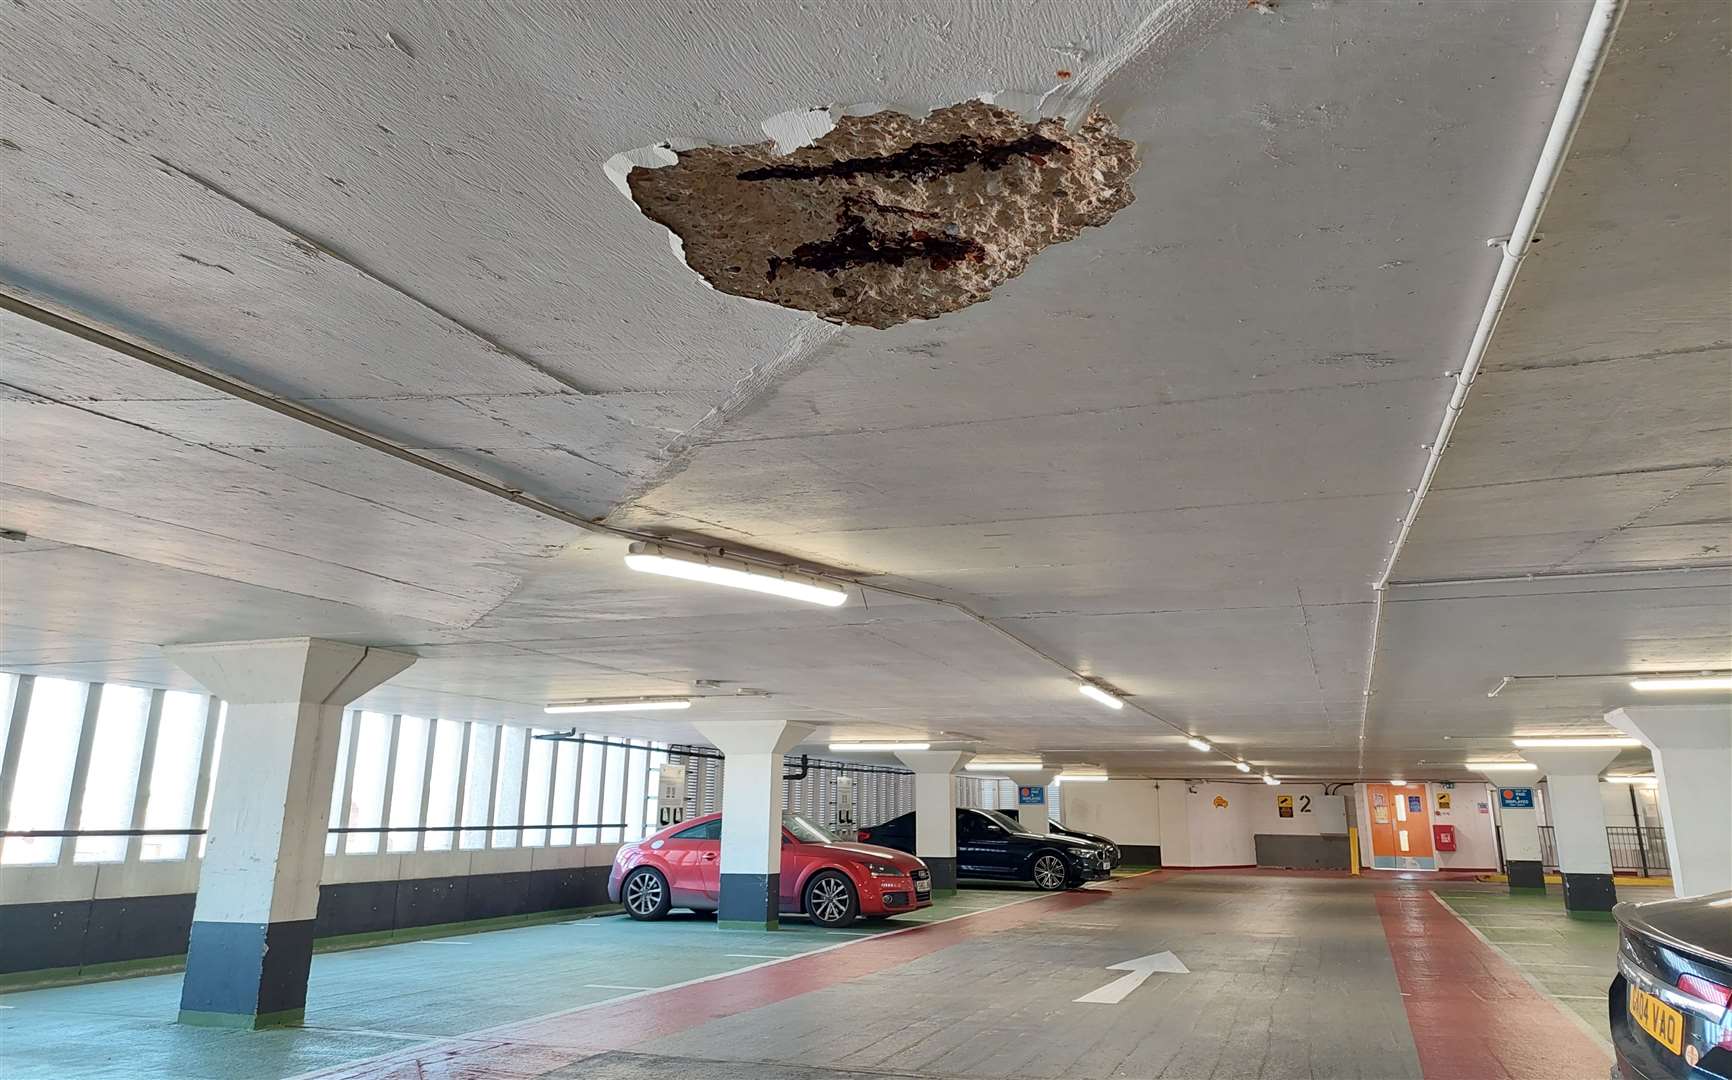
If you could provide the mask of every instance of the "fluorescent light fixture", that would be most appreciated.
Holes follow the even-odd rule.
[[[1475,762],[1471,761],[1465,763],[1465,768],[1482,772],[1505,771],[1530,771],[1539,768],[1536,764],[1525,762],[1515,762],[1497,761]]]
[[[632,544],[625,558],[626,565],[633,570],[765,593],[832,607],[845,604],[848,594],[844,586],[826,579],[792,570],[769,567],[724,555],[690,551],[640,541]]]
[[[828,748],[832,752],[870,752],[921,751],[930,749],[930,742],[844,742],[842,743],[831,743]]]
[[[543,710],[548,714],[655,711],[688,709],[692,703],[690,698],[680,697],[601,698],[549,703]]]
[[[1020,761],[1022,762],[971,762],[965,765],[966,771],[987,772],[1039,771],[1045,768],[1041,762]]]
[[[1104,782],[1109,780],[1110,776],[1104,773],[1086,773],[1066,772],[1060,774],[1055,778],[1055,782],[1073,783],[1078,782]]]
[[[1404,788],[1409,784],[1404,780],[1391,780],[1387,782],[1391,787]]]
[[[1078,688],[1080,693],[1114,710],[1121,710],[1124,706],[1124,702],[1116,696],[1091,683],[1082,683]]]
[[[1253,769],[1247,762],[1239,761],[1235,763],[1235,768],[1242,773],[1250,773]]]
[[[1266,772],[1262,777],[1263,784],[1271,785],[1279,785],[1280,781],[1276,778]]]
[[[1732,689],[1732,675],[1713,675],[1709,676],[1664,677],[1648,677],[1632,679],[1629,685],[1635,690],[1645,692]]]
[[[1555,738],[1537,737],[1512,739],[1513,745],[1519,748],[1589,748],[1612,747],[1634,747],[1642,745],[1638,739],[1619,736],[1605,737],[1561,737]]]
[[[1187,744],[1193,749],[1206,752],[1212,750],[1212,745],[1200,737],[1191,737],[1187,739]]]
[[[1653,786],[1658,785],[1658,778],[1654,775],[1608,775],[1603,777],[1607,782],[1625,784]]]

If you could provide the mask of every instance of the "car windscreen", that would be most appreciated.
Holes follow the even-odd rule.
[[[985,817],[1009,832],[1020,832],[1024,831],[1020,824],[1006,815],[990,809],[975,809],[974,812]]]
[[[799,841],[809,843],[834,843],[835,839],[822,828],[799,815],[785,814],[783,818],[783,827]]]

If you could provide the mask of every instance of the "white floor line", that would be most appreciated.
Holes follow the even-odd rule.
[[[988,908],[965,912],[945,918],[861,937],[764,962],[622,996],[537,1016],[527,1017],[453,1036],[429,1037],[428,1044],[464,1042],[486,1037],[524,1024],[539,1023],[625,1002],[649,995],[720,980],[797,959],[855,946],[864,941],[885,939],[1024,904],[1066,895],[1063,891],[1031,895]],[[385,1054],[342,1064],[336,1067],[353,1070],[382,1061],[395,1055]],[[312,1080],[320,1074],[330,1072],[334,1067],[329,1065],[289,1077],[283,1080]],[[1139,874],[1123,880],[1134,880]]]
[[[1434,890],[1428,890],[1432,898],[1479,940],[1505,959],[1523,980],[1544,997],[1554,1001],[1560,1011],[1573,1022],[1610,1056],[1613,1048],[1607,1037],[1599,1032],[1574,1010],[1564,1005],[1549,991],[1526,971],[1514,957],[1506,953],[1458,913]]]
[[[332,1033],[368,1036],[409,1041],[426,1041],[430,1036],[423,1034],[367,1029],[361,1029],[329,1026],[316,1024],[303,1024],[303,1030]]]

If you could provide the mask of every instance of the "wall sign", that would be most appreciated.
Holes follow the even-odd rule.
[[[1217,794],[1212,801],[1213,806],[1217,808],[1227,808],[1230,802],[1223,796]]]
[[[1448,791],[1438,791],[1436,795],[1437,807],[1438,811],[1447,811],[1451,809],[1451,793]]]
[[[1410,813],[1419,813],[1423,812],[1423,801],[1421,795],[1407,795],[1407,811]]]
[[[1279,818],[1292,818],[1294,815],[1294,806],[1293,795],[1277,795],[1277,810]]]
[[[1018,788],[1018,805],[1044,805],[1046,801],[1045,787],[1041,785],[1025,785]]]
[[[1499,792],[1499,807],[1505,809],[1534,809],[1533,789],[1529,788],[1502,788]]]

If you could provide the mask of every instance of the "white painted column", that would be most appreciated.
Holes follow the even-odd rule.
[[[955,751],[898,751],[897,756],[914,774],[915,854],[926,863],[931,874],[934,896],[955,894],[957,874],[955,775],[974,756],[970,753]]]
[[[1558,853],[1559,871],[1563,879],[1565,907],[1571,914],[1609,913],[1616,902],[1599,777],[1600,772],[1618,756],[1619,748],[1590,748],[1522,749],[1522,757],[1538,766],[1547,784],[1548,806]]]
[[[1017,819],[1025,831],[1045,836],[1050,833],[1049,803],[1051,786],[1058,775],[1058,770],[1044,770],[1036,772],[1017,773],[1011,778],[1018,789],[1017,808]],[[1039,803],[1024,804],[1022,800],[1024,790],[1030,791],[1031,795],[1038,793],[1040,799]]]
[[[1611,725],[1641,740],[1651,751],[1660,785],[1660,804],[1675,894],[1688,896],[1732,890],[1732,781],[1732,705],[1630,706],[1605,715]]]
[[[310,637],[168,647],[164,654],[228,705],[222,762],[213,793],[209,840],[201,871],[181,1001],[180,1022],[208,1026],[262,1027],[298,1024],[302,1020],[343,706],[414,663],[414,655]]]
[[[721,855],[718,923],[723,929],[775,929],[779,926],[784,755],[816,731],[812,726],[782,721],[696,721],[696,730],[724,754]]]
[[[1510,891],[1545,891],[1543,857],[1539,833],[1538,793],[1533,781],[1525,778],[1520,784],[1492,785],[1492,795],[1501,831],[1504,863]],[[1524,791],[1530,804],[1527,808],[1504,805],[1504,793],[1513,793],[1518,799]]]

